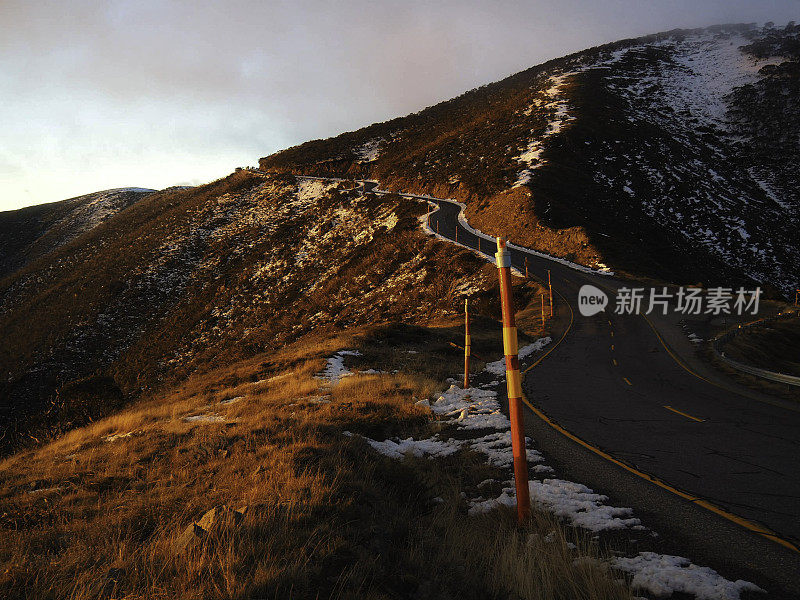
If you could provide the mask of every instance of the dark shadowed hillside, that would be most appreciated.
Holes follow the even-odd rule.
[[[0,277],[22,267],[29,262],[50,252],[100,224],[154,190],[138,188],[124,188],[98,192],[58,202],[33,206],[17,210],[0,213]]]
[[[619,271],[683,282],[755,283],[787,293],[800,278],[800,239],[797,235],[800,206],[797,182],[800,122],[798,104],[800,27],[791,23],[784,28],[737,25],[675,31],[605,45],[546,63],[414,114],[328,139],[309,142],[261,159],[263,170],[313,174],[369,176],[391,189],[426,192],[467,201],[467,217],[483,230],[504,234],[521,243],[591,265],[605,263]]]

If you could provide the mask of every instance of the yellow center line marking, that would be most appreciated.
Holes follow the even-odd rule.
[[[612,361],[614,366],[618,366],[618,363],[616,359],[612,359]]]
[[[608,320],[608,323],[611,327],[612,324],[610,320]]]
[[[632,384],[630,380],[626,377],[623,377],[623,380],[630,386],[632,386]]]
[[[704,419],[698,418],[678,410],[673,408],[670,406],[665,405],[664,408],[689,419],[693,420],[697,422],[703,422],[706,420]]]
[[[557,424],[531,403],[523,391],[522,398],[527,407],[545,423],[568,438],[597,455],[631,473],[697,505],[702,507],[750,531],[762,536],[800,554],[800,549],[790,542],[782,538],[769,529],[727,511],[710,502],[676,488],[653,476],[639,470],[592,445]],[[565,331],[555,344],[524,371],[526,373],[530,371],[545,359],[548,355],[554,351],[567,336],[574,322],[574,312],[568,300],[556,289],[557,294],[567,306],[570,312],[570,321]],[[680,366],[686,368],[672,353],[663,341],[654,326],[645,318],[665,348]],[[599,285],[614,293],[608,286]]]

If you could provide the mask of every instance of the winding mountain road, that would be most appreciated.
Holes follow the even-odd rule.
[[[621,287],[636,285],[614,277],[582,271],[538,254],[511,247],[512,265],[524,273],[526,257],[529,274],[546,282],[549,269],[566,333],[544,360],[526,370],[524,386],[530,411],[525,427],[552,461],[580,480],[629,505],[696,555],[770,581],[790,597],[800,597],[800,424],[800,407],[756,392],[733,381],[700,360],[674,314],[645,316],[614,313],[616,291]],[[456,202],[411,194],[400,195],[437,204],[439,209],[429,215],[429,225],[443,237],[492,257],[495,250],[493,240],[478,235],[459,221],[460,206]],[[591,317],[582,317],[577,308],[578,290],[586,283],[606,290],[610,307]],[[374,182],[364,182],[364,192],[383,193]]]

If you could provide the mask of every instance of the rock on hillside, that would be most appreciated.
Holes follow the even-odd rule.
[[[760,284],[788,293],[800,279],[800,197],[797,166],[800,155],[800,28],[792,23],[783,28],[732,25],[693,30],[678,30],[605,45],[551,61],[414,114],[329,139],[310,142],[261,159],[262,170],[315,174],[358,174],[379,179],[384,187],[458,198],[468,203],[467,215],[476,226],[493,233],[503,233],[520,243],[588,264],[606,263],[618,271],[665,278],[683,283]]]

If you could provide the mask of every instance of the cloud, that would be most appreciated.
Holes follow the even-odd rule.
[[[740,0],[688,1],[628,0],[501,2],[326,2],[320,1],[230,2],[129,0],[52,2],[3,1],[0,7],[4,35],[0,36],[0,87],[5,90],[0,119],[6,126],[3,143],[22,165],[72,165],[70,185],[89,191],[106,178],[94,167],[115,158],[124,163],[132,185],[210,178],[238,166],[222,162],[237,156],[241,164],[254,164],[258,157],[290,145],[406,114],[555,57],[601,43],[667,29],[737,21],[789,21],[798,4],[793,0],[754,3]],[[16,203],[59,199],[58,185],[38,183],[29,175],[31,194]],[[168,163],[184,165],[172,180],[160,165],[165,155],[174,157]],[[0,192],[0,209],[14,205],[7,177]],[[39,168],[38,180],[49,176]],[[219,166],[207,172],[210,161]]]

